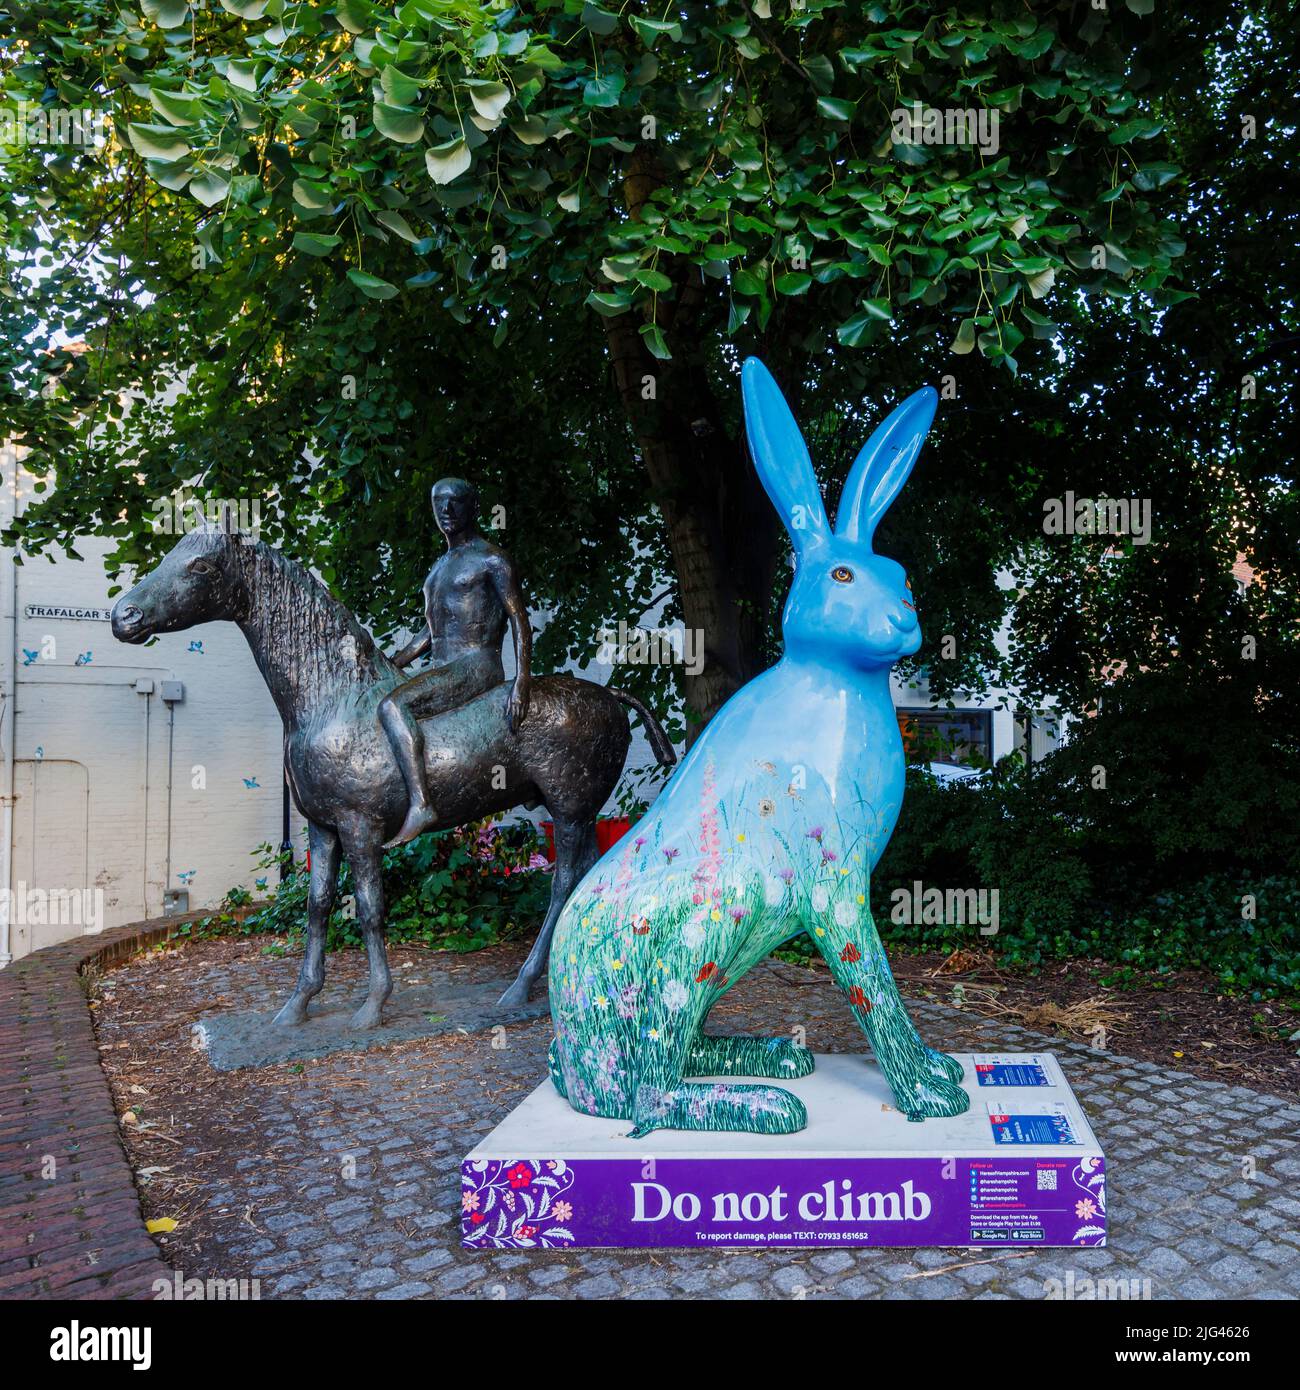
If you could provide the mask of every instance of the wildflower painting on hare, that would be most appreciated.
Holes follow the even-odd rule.
[[[960,1114],[970,1106],[957,1062],[923,1044],[899,995],[869,908],[869,877],[896,824],[904,787],[904,751],[890,696],[889,672],[897,660],[920,649],[920,629],[903,568],[872,550],[875,527],[908,478],[935,411],[936,393],[924,387],[897,407],[871,437],[850,470],[833,530],[826,516],[808,450],[776,383],[760,362],[749,359],[742,374],[747,432],[756,469],[792,538],[796,569],[783,617],[784,655],[779,663],[742,688],[710,722],[645,818],[585,876],[558,919],[551,957],[552,1081],[577,1111],[632,1120],[634,1138],[660,1128],[790,1133],[807,1124],[802,1101],[783,1087],[740,1080],[796,1078],[813,1070],[812,1054],[784,1038],[713,1038],[701,1031],[716,1001],[780,943],[807,931],[868,1038],[901,1110],[916,1119]]]

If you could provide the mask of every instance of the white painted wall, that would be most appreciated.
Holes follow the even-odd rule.
[[[0,752],[13,757],[9,887],[64,891],[102,888],[105,927],[162,913],[164,888],[188,887],[190,908],[215,906],[233,885],[254,888],[259,872],[250,853],[259,842],[279,843],[281,832],[281,722],[239,629],[223,622],[163,636],[152,647],[132,647],[114,641],[107,621],[25,617],[29,604],[110,608],[103,559],[110,545],[89,539],[78,543],[83,562],[59,555],[15,565],[10,551],[0,564],[0,646],[5,649],[1,697],[12,710],[12,740]],[[0,921],[0,949],[15,957],[80,933],[79,925],[10,921],[7,948]],[[0,452],[3,468],[0,525],[25,505],[31,488],[12,447]],[[184,699],[169,710],[158,690],[163,679],[183,681]],[[153,681],[153,694],[137,693],[136,681]],[[301,846],[300,821],[294,814],[295,845]]]

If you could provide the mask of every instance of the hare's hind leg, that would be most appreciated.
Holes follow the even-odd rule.
[[[634,1128],[628,1138],[641,1138],[658,1129],[705,1131],[733,1131],[772,1134],[794,1133],[806,1127],[807,1117],[803,1103],[790,1092],[777,1087],[749,1084],[680,1082],[668,1089],[644,1083],[637,1091]]]
[[[549,1046],[547,1059],[549,1076],[556,1090],[560,1096],[567,1100],[568,1093],[564,1080],[557,1053],[557,1047],[558,1039],[553,1038]]]
[[[811,1074],[816,1066],[813,1053],[790,1038],[757,1036],[717,1036],[704,1034],[702,1030],[709,1014],[718,1001],[751,969],[769,954],[772,945],[766,933],[755,929],[726,969],[729,983],[706,1002],[698,1025],[699,1029],[687,1054],[684,1074],[688,1076],[738,1076],[768,1078],[797,1079]]]
[[[636,1090],[633,1117],[635,1126],[628,1137],[641,1138],[657,1129],[704,1131],[734,1131],[773,1134],[793,1133],[807,1126],[806,1109],[795,1095],[778,1087],[747,1084],[687,1082],[683,1080],[691,1050],[701,1042],[724,1040],[701,1040],[696,1031],[683,1029],[678,1041],[668,1047],[645,1069]],[[738,1042],[764,1041],[742,1039]]]
[[[958,1083],[962,1073],[956,1060],[923,1045],[900,997],[871,915],[865,907],[854,924],[843,926],[828,913],[809,934],[829,965],[836,983],[845,991],[857,1020],[865,1032],[899,1106],[912,1119],[948,1117],[963,1113],[970,1107],[970,1097]]]
[[[814,1069],[813,1053],[788,1038],[748,1036],[697,1036],[687,1055],[685,1074],[689,1076],[737,1076],[793,1079],[810,1075]]]

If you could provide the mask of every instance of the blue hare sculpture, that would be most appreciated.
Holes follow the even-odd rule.
[[[747,360],[742,375],[747,435],[758,472],[793,541],[796,569],[783,617],[785,652],[780,662],[738,691],[709,723],[647,815],[586,874],[558,919],[550,963],[550,995],[555,1034],[549,1065],[555,1087],[581,1112],[634,1121],[633,1137],[661,1128],[788,1133],[806,1125],[804,1106],[780,1086],[734,1083],[730,1077],[795,1078],[812,1070],[812,1054],[786,1039],[705,1037],[701,1026],[722,994],[783,941],[807,931],[869,1040],[901,1110],[914,1118],[958,1115],[970,1106],[956,1061],[922,1044],[898,992],[869,909],[868,881],[896,823],[904,788],[904,752],[888,685],[892,665],[920,648],[919,626],[902,566],[872,551],[874,530],[911,471],[935,411],[936,392],[925,387],[900,404],[874,433],[850,470],[834,530],[828,522],[806,444],[772,376],[756,358]]]

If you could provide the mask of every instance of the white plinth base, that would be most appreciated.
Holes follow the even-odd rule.
[[[911,1122],[899,1111],[875,1062],[858,1054],[819,1055],[810,1076],[781,1084],[805,1101],[808,1128],[793,1135],[658,1131],[640,1140],[629,1140],[630,1122],[582,1116],[545,1081],[467,1156],[463,1164],[465,1246],[472,1248],[752,1245],[1039,1246],[1099,1245],[1105,1242],[1104,1159],[1090,1126],[1053,1055],[958,1055],[972,1107],[960,1117]]]

